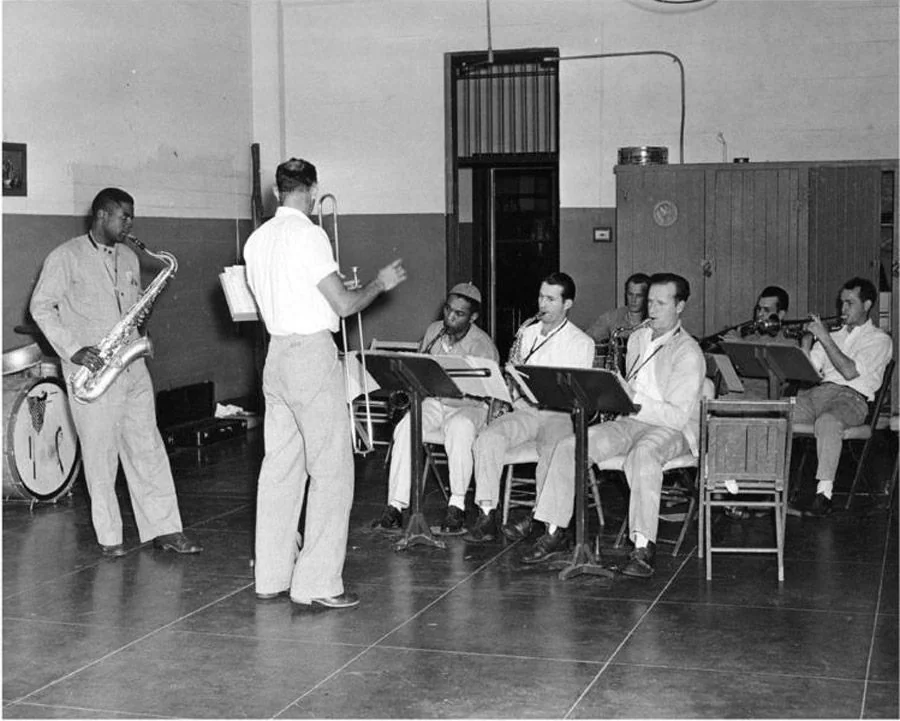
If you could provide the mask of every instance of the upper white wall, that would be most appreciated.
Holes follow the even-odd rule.
[[[4,213],[83,215],[97,191],[108,185],[119,185],[135,195],[137,215],[218,218],[249,218],[251,117],[250,21],[248,0],[156,0],[149,2],[114,0],[4,0],[3,5],[3,140],[27,143],[28,197],[4,197]]]
[[[727,159],[744,155],[755,161],[883,158],[898,156],[898,4],[896,0],[719,0],[685,10],[643,0],[491,0],[493,48],[559,47],[561,56],[660,49],[679,55],[686,67],[687,108],[685,162],[720,162],[724,156],[719,131],[727,143]],[[342,197],[344,213],[444,212],[444,52],[487,50],[485,0],[283,0],[284,153],[308,158],[320,167],[322,189]],[[561,64],[561,203],[565,208],[615,205],[614,167],[619,146],[667,145],[671,162],[678,162],[680,91],[677,66],[666,57],[566,61]],[[282,141],[271,133],[259,141],[273,145]]]
[[[322,191],[338,194],[342,213],[444,213],[444,53],[487,49],[485,0],[4,0],[3,5],[3,138],[28,144],[28,197],[4,197],[5,213],[81,214],[99,187],[118,184],[136,193],[139,215],[249,218],[250,143],[260,141],[264,182],[268,185],[275,165],[287,155],[305,156],[320,166]],[[687,75],[686,162],[721,161],[723,148],[715,136],[723,132],[730,157],[747,156],[755,161],[882,158],[898,156],[898,0],[720,0],[685,11],[644,0],[491,0],[493,48],[558,47],[562,55],[666,49],[683,59]],[[671,162],[678,162],[679,83],[676,65],[664,57],[567,61],[561,64],[561,204],[568,208],[615,204],[613,167],[619,146],[667,144]]]

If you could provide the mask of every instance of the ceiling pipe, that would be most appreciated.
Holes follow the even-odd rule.
[[[683,63],[677,55],[666,51],[656,50],[639,51],[612,53],[606,53],[556,57],[545,57],[543,62],[558,62],[572,60],[579,60],[658,55],[669,57],[678,64],[680,75],[680,86],[681,106],[679,140],[679,155],[680,163],[684,164],[684,140],[686,96],[685,89],[685,73]]]

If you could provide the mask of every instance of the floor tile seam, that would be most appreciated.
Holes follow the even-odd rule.
[[[314,638],[309,638],[274,636],[265,636],[242,633],[231,633],[199,630],[195,629],[178,629],[178,633],[186,635],[192,635],[228,639],[232,638],[237,639],[284,643],[289,644],[299,644],[323,646],[368,649],[369,643],[358,643],[322,640]]]
[[[95,561],[63,573],[57,576],[36,582],[2,598],[3,602],[32,591],[42,586],[47,585],[94,568],[105,562],[116,562],[122,558],[138,550],[145,545],[152,543],[148,541],[147,544],[142,544],[133,548],[127,549],[124,556],[112,559],[99,556]]]
[[[653,600],[628,631],[595,675],[588,683],[563,716],[566,719],[571,718],[581,701],[585,698],[633,635],[647,617],[660,602],[662,597],[673,584],[683,570],[691,560],[692,556],[689,552],[679,566]]]
[[[605,660],[567,658],[503,653],[493,653],[452,649],[443,649],[412,646],[403,646],[392,644],[378,644],[374,650],[383,650],[421,652],[435,654],[443,654],[455,656],[467,656],[488,659],[534,661],[575,664],[586,664],[595,666],[605,663]]]
[[[874,652],[877,641],[877,635],[882,598],[884,587],[885,574],[888,562],[888,549],[889,545],[887,536],[890,532],[890,522],[886,531],[886,541],[882,553],[882,565],[877,596],[875,614],[872,624],[872,630],[870,636],[866,663],[865,680],[862,696],[860,703],[860,718],[864,717],[866,705],[868,686],[872,668]],[[891,520],[893,513],[893,505],[888,514],[888,520]]]
[[[711,602],[694,601],[689,599],[667,600],[660,600],[660,605],[687,606],[695,606],[709,608],[722,608],[748,610],[794,611],[805,613],[815,613],[839,615],[844,616],[848,615],[867,616],[876,614],[875,607],[867,611],[839,610],[820,608],[813,608],[798,606],[771,606],[760,604],[737,604],[718,602]]]
[[[252,504],[248,501],[233,509],[228,510],[200,521],[191,525],[190,528],[197,528],[198,526],[233,515],[248,509]]]
[[[52,709],[76,711],[80,711],[98,714],[110,714],[112,718],[132,717],[139,718],[166,719],[177,719],[183,717],[175,716],[170,716],[130,711],[122,709],[107,709],[75,706],[63,704],[50,704],[31,701],[23,702],[15,701],[8,704],[4,704],[4,709],[18,706],[31,707],[35,707],[43,709]]]
[[[495,562],[518,545],[521,541],[517,541],[508,545],[497,554],[489,559],[470,574],[452,586],[422,608],[377,639],[360,652],[312,686],[274,715],[272,718],[278,718],[290,708],[298,703],[304,698],[335,677],[385,639],[429,610],[481,571]]]
[[[63,573],[57,576],[40,581],[24,587],[8,595],[2,597],[2,601],[5,602],[36,590],[43,586],[48,585],[95,568],[104,563],[108,562],[117,563],[134,553],[144,550],[150,549],[154,550],[152,544],[152,540],[141,543],[137,546],[131,548],[127,548],[123,556],[114,558],[108,558],[100,556],[95,561]],[[231,576],[226,572],[216,572],[221,576]],[[234,577],[243,577],[235,575]]]
[[[241,587],[214,600],[184,615],[146,633],[118,648],[112,650],[74,670],[69,672],[58,678],[51,681],[14,701],[21,702],[82,672],[151,637],[196,614],[201,612],[230,597],[253,586],[253,581]]]
[[[866,680],[862,677],[854,677],[812,674],[803,674],[794,672],[788,673],[781,673],[765,671],[751,671],[746,669],[714,667],[690,666],[684,666],[665,664],[633,663],[624,662],[609,662],[608,666],[626,667],[642,669],[672,670],[681,671],[691,671],[724,675],[756,676],[805,680],[820,680],[863,684]]]

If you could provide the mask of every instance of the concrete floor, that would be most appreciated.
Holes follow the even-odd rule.
[[[788,519],[785,582],[778,586],[774,557],[744,555],[717,556],[709,584],[696,553],[696,528],[676,559],[661,545],[653,580],[583,576],[562,582],[555,573],[524,568],[516,561],[523,544],[468,545],[459,537],[449,539],[446,551],[421,546],[396,553],[392,539],[368,527],[381,511],[386,485],[382,455],[357,458],[357,486],[344,579],[348,588],[359,593],[363,603],[353,610],[313,612],[297,609],[286,599],[265,603],[256,601],[250,564],[256,475],[261,453],[261,434],[255,429],[246,438],[224,441],[201,450],[179,449],[171,454],[184,522],[206,547],[201,555],[181,557],[140,545],[126,499],[126,557],[106,560],[97,551],[82,483],[59,504],[34,507],[7,501],[3,508],[3,716],[7,718],[204,718],[665,717],[898,718],[898,539],[896,511],[873,509],[864,498],[854,510],[825,520]],[[605,560],[615,561],[623,555],[611,547],[624,504],[618,483],[601,487],[609,522],[602,537]],[[771,533],[770,518],[733,522],[721,518],[715,530],[739,543]],[[440,522],[443,499],[430,484],[425,504],[430,520]]]

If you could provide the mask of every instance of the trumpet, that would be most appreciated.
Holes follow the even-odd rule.
[[[374,450],[373,420],[367,381],[367,373],[363,329],[362,314],[360,311],[357,315],[357,322],[362,382],[365,408],[365,436],[361,444],[353,414],[352,400],[348,398],[348,408],[351,418],[351,435],[354,452],[364,455]],[[326,202],[330,204],[331,210],[330,214],[332,231],[330,238],[334,247],[335,260],[340,265],[337,200],[333,194],[328,193],[320,196],[318,210],[319,227],[328,234],[324,222],[326,214],[325,209]],[[357,274],[359,269],[355,266],[351,268],[352,278],[344,281],[344,285],[351,290],[358,289],[361,285]],[[342,341],[345,355],[349,350],[346,319],[342,317],[340,321]],[[344,359],[345,387],[351,388],[349,363]]]
[[[787,337],[798,338],[806,332],[805,326],[811,322],[812,318],[782,320],[775,313],[767,318],[756,322],[754,328],[759,334],[767,334],[774,337],[781,331]],[[843,324],[840,314],[819,319],[830,331],[838,330]]]

